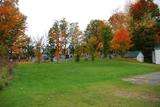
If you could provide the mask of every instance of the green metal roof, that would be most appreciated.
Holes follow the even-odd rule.
[[[136,58],[140,52],[141,51],[128,51],[125,55],[125,57],[132,58]]]

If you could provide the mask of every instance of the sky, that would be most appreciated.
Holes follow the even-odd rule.
[[[67,18],[65,19],[69,22],[78,22],[81,30],[84,30],[89,22],[91,21],[89,20],[95,19],[108,20],[108,19],[114,12],[117,9],[122,11],[125,10],[125,6],[128,1],[134,1],[132,0],[19,0],[19,6],[20,10],[23,14],[27,16],[27,25],[26,34],[31,37],[34,38],[40,37],[43,36],[47,36],[48,31],[51,26],[52,26],[55,20],[59,20],[63,18]],[[160,4],[160,0],[156,0],[159,4]]]

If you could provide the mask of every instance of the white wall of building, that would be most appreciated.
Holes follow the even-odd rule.
[[[155,49],[155,64],[160,64],[160,49]]]

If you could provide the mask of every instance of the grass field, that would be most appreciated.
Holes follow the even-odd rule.
[[[94,62],[89,62],[91,61],[85,62],[75,63],[71,62],[58,64],[46,64],[48,63],[40,64],[25,64],[17,65],[15,70],[14,79],[9,86],[4,89],[5,90],[0,91],[0,107],[160,107],[160,86],[140,85],[134,84],[127,82],[121,80],[124,78],[136,75],[143,74],[151,72],[160,71],[160,66],[158,65],[144,64],[133,62],[119,61],[115,60],[109,61],[103,60],[101,61],[99,60]]]

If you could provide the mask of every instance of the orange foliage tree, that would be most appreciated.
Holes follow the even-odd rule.
[[[61,37],[59,27],[59,22],[57,21],[55,21],[53,25],[50,29],[48,33],[48,37],[49,41],[51,41],[55,43],[56,47],[56,59],[57,63],[59,63],[60,57],[60,52],[62,45],[62,41],[60,39]]]
[[[125,27],[127,23],[127,16],[125,14],[121,12],[118,12],[114,14],[109,18],[109,22],[111,25],[114,32],[115,30],[115,32],[119,30],[120,29]]]
[[[111,41],[110,47],[112,51],[113,51],[121,55],[125,55],[123,54],[132,47],[132,43],[131,38],[129,35],[129,33],[127,29],[123,28],[121,29],[116,32],[115,33]]]
[[[111,29],[109,25],[106,21],[102,20],[97,20],[97,19],[95,20],[91,20],[89,24],[88,24],[84,34],[86,38],[87,39],[85,39],[88,44],[87,45],[91,47],[89,47],[91,51],[90,53],[92,53],[91,55],[94,60],[94,57],[97,52],[100,55],[99,53],[102,53],[103,52],[105,58],[107,55],[107,51],[109,47],[109,42],[111,38],[112,34],[112,33]]]
[[[12,51],[12,55],[15,57],[19,56],[19,58],[24,58],[25,57],[25,53],[23,49],[25,48],[23,47],[27,47],[25,46],[29,44],[29,39],[27,35],[21,35],[20,37],[19,35],[19,39],[18,37],[14,44],[15,45],[11,46]]]
[[[66,48],[67,50],[68,39],[67,41],[68,37],[68,23],[65,18],[59,21],[55,21],[53,25],[49,30],[48,35],[49,43],[53,43],[52,44],[54,43],[56,50],[56,60],[58,64],[60,59],[60,54],[67,54]]]
[[[15,0],[3,0],[3,2],[0,2],[0,45],[5,47],[10,51],[10,55],[12,55],[12,46],[16,43],[16,39],[17,41],[21,35],[24,35],[25,27],[25,23],[26,17],[20,12],[18,8],[17,3]]]

